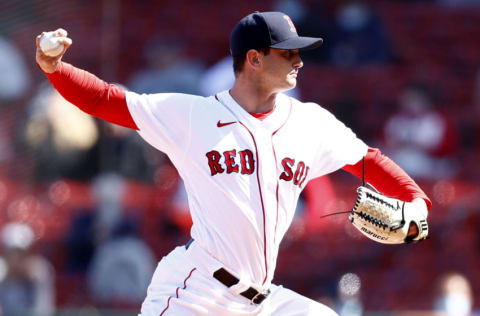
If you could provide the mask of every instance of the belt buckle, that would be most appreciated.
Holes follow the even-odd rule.
[[[271,293],[270,289],[267,289],[267,290],[263,292],[259,292],[251,299],[250,304],[253,305],[258,305],[262,303],[269,295]],[[255,302],[258,299],[261,301]]]

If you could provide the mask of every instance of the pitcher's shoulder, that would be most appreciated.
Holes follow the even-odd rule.
[[[214,97],[206,97],[197,95],[180,93],[163,93],[145,94],[141,94],[131,91],[127,91],[126,95],[127,101],[132,102],[136,101],[139,102],[145,102],[153,104],[164,103],[171,105],[180,104],[196,105],[209,104],[215,101]]]
[[[303,102],[299,100],[289,96],[292,106],[292,113],[296,115],[306,116],[312,118],[317,119],[320,117],[329,117],[334,116],[330,112],[320,105],[314,102]]]

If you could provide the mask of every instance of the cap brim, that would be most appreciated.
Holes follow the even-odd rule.
[[[270,46],[271,48],[282,49],[292,49],[307,50],[314,49],[322,45],[324,39],[320,38],[307,37],[303,37],[297,36],[299,37],[293,37],[286,40]]]

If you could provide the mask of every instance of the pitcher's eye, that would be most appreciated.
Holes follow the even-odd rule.
[[[292,50],[286,50],[284,51],[280,54],[284,57],[288,59],[291,59],[295,54],[296,53]]]
[[[297,50],[289,50],[286,52],[288,52],[286,57],[291,60],[292,59],[296,57],[299,53],[299,51]]]

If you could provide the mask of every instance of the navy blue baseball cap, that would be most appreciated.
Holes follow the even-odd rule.
[[[281,12],[254,12],[240,20],[232,32],[230,38],[230,49],[232,56],[237,56],[251,49],[271,48],[284,49],[294,49],[305,50],[317,48],[322,44],[323,38],[303,37],[299,36],[291,19],[285,14]]]

